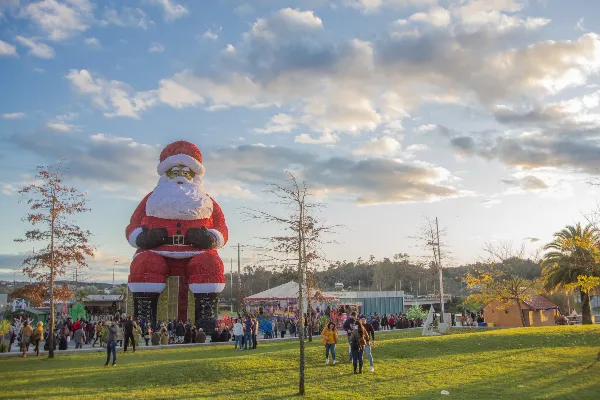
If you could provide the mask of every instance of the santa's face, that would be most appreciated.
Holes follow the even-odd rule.
[[[170,179],[178,184],[183,184],[193,180],[196,175],[194,171],[192,171],[188,166],[178,165],[180,166],[175,166],[170,169],[165,173]]]
[[[160,177],[158,184],[149,197],[146,204],[146,209],[147,215],[165,219],[191,220],[208,218],[212,213],[213,206],[210,198],[205,192],[203,188],[201,177],[189,168],[183,165],[173,167]]]

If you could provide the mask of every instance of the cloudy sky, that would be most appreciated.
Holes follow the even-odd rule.
[[[90,1],[86,0],[0,0],[0,278],[13,278],[13,269],[32,246],[12,243],[27,227],[20,221],[26,210],[15,190],[31,181],[37,165],[66,159],[69,182],[87,192],[93,211],[80,219],[81,225],[92,230],[99,252],[89,279],[107,280],[117,260],[117,279],[125,280],[132,251],[123,232],[136,203],[155,185],[158,153],[169,142],[182,139],[196,143],[204,154],[207,190],[220,203],[228,219],[231,243],[252,243],[252,238],[275,232],[272,228],[244,220],[241,207],[270,207],[264,194],[265,184],[284,179],[286,170],[294,171],[311,185],[318,199],[329,207],[321,216],[329,223],[346,225],[333,239],[340,243],[326,247],[328,257],[335,260],[391,256],[396,253],[420,254],[411,238],[423,216],[439,217],[446,230],[455,263],[474,261],[486,240],[510,240],[534,250],[564,225],[578,221],[595,207],[598,189],[587,183],[600,173],[600,19],[600,2],[588,0],[457,0],[271,0],[198,2],[187,0]],[[236,254],[229,246],[220,253],[227,261]],[[244,262],[253,257],[247,249]]]

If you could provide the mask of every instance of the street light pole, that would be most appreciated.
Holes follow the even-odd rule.
[[[440,322],[444,322],[444,300],[443,277],[443,268],[441,262],[440,242],[439,231],[438,219],[436,216],[436,234],[437,238],[438,258],[439,277],[440,289],[440,297],[441,307]]]

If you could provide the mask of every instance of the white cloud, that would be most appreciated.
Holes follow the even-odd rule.
[[[227,44],[227,46],[225,48],[225,52],[230,54],[234,54],[236,51],[235,47],[231,44]]]
[[[30,48],[29,54],[35,57],[46,59],[54,58],[55,54],[54,49],[46,44],[38,42],[33,38],[26,38],[22,36],[18,36],[14,39],[22,45]]]
[[[337,143],[338,139],[337,135],[333,134],[329,132],[325,132],[318,138],[314,138],[309,134],[305,133],[299,134],[301,135],[296,136],[294,142],[298,143],[307,144],[316,144],[331,145]]]
[[[266,18],[258,18],[252,26],[251,30],[244,34],[245,39],[250,41],[255,40],[270,42],[278,40],[285,40],[290,37],[297,38],[298,35],[306,35],[316,31],[321,31],[323,27],[322,21],[319,17],[315,16],[313,11],[302,11],[290,8],[285,8],[277,12]]]
[[[279,113],[271,118],[271,120],[266,124],[265,128],[255,128],[252,132],[260,134],[285,133],[289,133],[293,131],[297,126],[294,117],[283,113]]]
[[[10,196],[17,195],[18,193],[19,188],[14,185],[10,183],[4,182],[0,182],[0,192],[6,196]]]
[[[433,5],[437,3],[437,0],[343,0],[342,5],[360,10],[362,12],[367,14],[377,12],[383,8],[387,8],[416,7],[421,7]]]
[[[414,14],[409,17],[409,21],[427,23],[437,27],[446,27],[450,24],[451,18],[450,12],[446,9],[441,7],[433,7],[427,12],[419,12]]]
[[[424,133],[431,132],[437,129],[438,127],[438,125],[434,124],[423,124],[425,125],[421,125],[414,130],[418,133]]]
[[[163,8],[164,16],[165,21],[173,21],[180,18],[186,16],[189,12],[183,5],[174,3],[172,0],[151,0],[151,3],[161,6]]]
[[[209,29],[203,33],[202,36],[203,39],[213,40],[217,40],[218,38],[218,34],[211,31],[213,30]]]
[[[16,46],[10,44],[1,40],[0,41],[0,56],[15,56],[17,55]]]
[[[400,142],[396,138],[385,136],[380,138],[375,138],[358,148],[354,153],[358,155],[377,156],[381,156],[397,154],[401,150],[401,146]]]
[[[164,46],[161,43],[155,42],[153,43],[152,43],[148,50],[149,53],[161,53],[165,50]]]
[[[583,32],[587,31],[587,30],[584,25],[584,18],[580,18],[576,24],[575,26],[575,30],[581,31]]]
[[[114,9],[107,9],[104,14],[105,19],[100,22],[101,25],[105,25],[112,24],[121,27],[137,27],[146,30],[148,26],[154,24],[154,22],[148,18],[145,12],[138,8],[132,9],[134,8],[125,7],[120,12]]]
[[[218,181],[214,182],[210,180],[205,180],[205,186],[209,192],[209,195],[213,197],[225,198],[238,199],[255,199],[258,197],[253,193],[247,188],[244,188],[242,183],[235,181],[230,180]]]
[[[94,5],[88,0],[41,0],[29,4],[23,8],[23,13],[43,30],[48,34],[48,38],[53,41],[61,41],[87,30],[93,20],[93,12]]]
[[[71,70],[66,77],[70,82],[75,91],[80,94],[89,97],[96,106],[105,110],[104,116],[109,117],[124,116],[139,119],[139,113],[147,109],[155,104],[157,100],[156,95],[156,91],[134,92],[132,88],[120,81],[109,81],[99,78],[94,78],[90,72],[86,70]]]
[[[4,119],[22,119],[26,117],[26,114],[23,112],[16,112],[14,113],[9,113],[1,114],[0,116]]]
[[[201,104],[205,102],[204,98],[195,92],[173,80],[161,80],[159,84],[158,94],[158,99],[162,102],[176,108],[181,108]]]
[[[429,149],[427,145],[423,144],[412,144],[414,145],[410,145],[405,149],[409,152],[418,152],[425,151]]]
[[[75,127],[72,125],[62,122],[55,121],[51,121],[46,124],[46,128],[59,132],[63,132],[65,133],[73,131]]]
[[[454,16],[459,22],[461,27],[465,28],[470,31],[476,30],[483,27],[490,27],[497,31],[506,31],[520,27],[530,30],[539,28],[551,22],[551,19],[530,17],[522,18],[520,16],[510,15],[517,13],[522,10],[523,6],[521,2],[514,0],[473,0],[462,3],[458,6],[453,8],[452,12]]]
[[[84,40],[84,43],[91,47],[100,47],[100,40],[94,37],[89,37]]]

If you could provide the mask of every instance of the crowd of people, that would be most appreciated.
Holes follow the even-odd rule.
[[[375,343],[375,332],[386,330],[411,328],[421,326],[423,321],[410,319],[403,313],[379,315],[376,313],[365,316],[353,311],[349,315],[317,310],[309,315],[304,314],[304,327],[299,321],[298,315],[272,316],[251,314],[239,315],[235,319],[222,320],[210,337],[211,342],[233,342],[236,351],[257,349],[257,338],[261,335],[266,339],[289,336],[297,337],[301,328],[306,338],[310,334],[320,337],[325,349],[325,364],[336,364],[336,346],[339,340],[339,331],[346,332],[349,359],[353,366],[354,373],[361,374],[363,370],[363,356],[367,357],[371,372],[374,372],[372,349]],[[60,320],[56,327],[54,349],[67,350],[71,346],[78,350],[85,346],[96,347],[106,347],[107,355],[106,365],[116,365],[116,349],[121,346],[126,353],[130,347],[134,353],[141,342],[148,346],[175,344],[204,343],[208,340],[203,328],[198,328],[189,321],[169,320],[165,322],[158,322],[154,328],[143,319],[135,320],[131,317],[117,316],[113,320],[92,322],[79,318],[74,321],[69,317]],[[44,349],[48,350],[48,328],[44,329],[44,324],[40,321],[34,328],[29,321],[20,321],[18,332],[13,333],[10,344],[17,340],[25,358],[31,344],[34,348],[35,354],[39,355],[40,343],[45,341]]]

